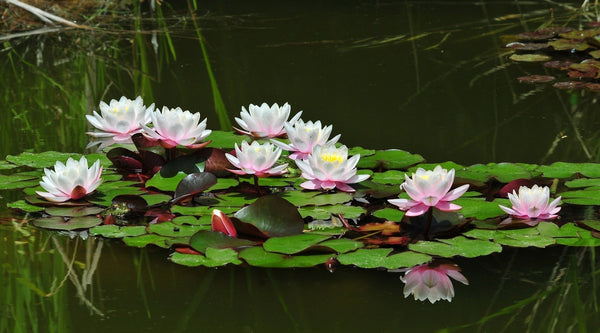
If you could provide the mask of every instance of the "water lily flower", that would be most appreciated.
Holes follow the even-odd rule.
[[[338,135],[328,141],[330,135],[332,130],[332,124],[323,128],[320,121],[313,122],[309,121],[305,123],[302,119],[298,119],[294,124],[289,123],[285,123],[284,126],[290,141],[290,145],[276,140],[270,140],[276,145],[293,153],[289,157],[294,160],[307,158],[312,151],[313,147],[317,145],[333,144],[337,142],[342,135]]]
[[[192,113],[188,111],[184,111],[179,107],[172,109],[167,107],[163,107],[162,111],[156,111],[151,113],[151,118],[153,125],[152,129],[146,125],[142,125],[144,136],[151,140],[159,141],[164,148],[173,148],[179,145],[194,149],[198,149],[208,145],[210,141],[199,143],[207,137],[212,131],[206,129],[206,118],[200,122],[200,113]]]
[[[295,162],[302,172],[302,177],[309,180],[299,185],[306,189],[322,189],[329,190],[335,188],[347,192],[354,192],[355,190],[347,184],[357,183],[367,179],[370,175],[357,175],[356,165],[360,159],[360,155],[358,154],[348,158],[348,148],[344,145],[338,148],[332,143],[322,145],[318,145],[314,147],[312,152],[306,160],[296,160]]]
[[[87,132],[87,134],[100,139],[89,144],[90,147],[100,142],[100,149],[115,143],[131,143],[131,135],[141,132],[141,124],[148,124],[151,120],[150,114],[154,108],[154,103],[146,108],[141,97],[137,97],[134,101],[125,97],[121,97],[118,101],[113,99],[107,104],[104,102],[100,102],[100,114],[94,110],[92,115],[85,115],[90,124],[99,131],[91,132]]]
[[[547,186],[541,187],[533,184],[533,188],[529,188],[525,186],[520,186],[518,194],[513,189],[513,192],[508,194],[509,199],[512,204],[512,208],[499,205],[500,208],[507,213],[521,219],[552,219],[557,217],[556,213],[560,211],[562,207],[557,207],[561,198],[560,196],[549,203],[550,190]]]
[[[275,163],[280,157],[282,150],[272,144],[267,142],[263,144],[254,141],[250,144],[244,140],[239,148],[236,142],[235,147],[235,156],[228,153],[225,156],[235,167],[241,170],[226,169],[231,172],[239,175],[250,174],[259,177],[266,177],[272,175],[279,175],[285,173],[287,168],[287,163],[273,167]]]
[[[399,278],[406,284],[403,291],[405,298],[412,294],[416,300],[422,301],[428,299],[432,304],[441,299],[451,301],[455,294],[452,282],[449,277],[450,277],[468,286],[468,281],[460,272],[460,268],[454,264],[441,264],[433,267],[428,264],[424,264],[412,268],[405,272],[405,276]]]
[[[410,179],[405,173],[405,182],[399,187],[405,190],[412,200],[406,199],[392,199],[387,201],[392,204],[398,206],[401,210],[405,210],[407,216],[417,216],[426,213],[431,206],[443,211],[455,211],[461,209],[461,206],[451,203],[465,193],[470,185],[466,184],[459,187],[451,191],[450,190],[454,180],[455,171],[453,168],[449,171],[438,165],[432,170],[427,171],[419,167]]]
[[[285,134],[285,130],[284,125],[288,120],[291,108],[287,102],[281,107],[276,103],[269,107],[265,102],[260,106],[249,104],[249,110],[242,106],[242,110],[240,114],[240,118],[234,118],[241,128],[242,129],[233,128],[240,132],[257,138],[267,137],[272,138],[281,136]],[[302,111],[299,111],[288,123],[292,125],[300,118]]]
[[[101,184],[102,180],[100,177],[103,169],[99,159],[89,169],[86,157],[82,157],[79,161],[69,158],[66,163],[66,165],[58,160],[54,166],[54,170],[44,169],[45,174],[42,178],[40,184],[47,192],[36,191],[36,193],[50,201],[57,202],[63,202],[70,199],[77,200],[92,192]]]

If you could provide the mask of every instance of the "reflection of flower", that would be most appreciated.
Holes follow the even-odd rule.
[[[402,210],[407,210],[406,216],[416,216],[424,214],[432,206],[443,211],[455,211],[461,209],[461,206],[451,203],[451,202],[459,197],[467,191],[469,185],[463,185],[451,191],[449,191],[453,183],[455,171],[455,169],[447,170],[438,165],[431,171],[418,168],[416,172],[412,174],[412,179],[405,175],[405,181],[400,187],[405,190],[412,200],[406,199],[397,199],[387,200],[392,204],[397,206]]]
[[[42,178],[40,184],[47,192],[36,191],[36,193],[50,201],[57,202],[63,202],[71,199],[76,200],[81,198],[87,194],[93,192],[101,183],[101,177],[102,169],[99,159],[88,169],[88,163],[85,157],[82,157],[79,162],[70,158],[67,160],[66,165],[59,161],[54,166],[54,170],[44,169],[45,174]]]
[[[270,143],[259,144],[256,140],[249,144],[244,140],[239,148],[236,142],[235,149],[236,157],[230,154],[226,154],[226,157],[233,165],[241,170],[227,170],[239,175],[250,174],[255,175],[258,177],[266,177],[272,175],[279,175],[286,172],[287,164],[285,164],[274,167],[273,166],[280,157],[282,150]]]
[[[161,145],[166,148],[172,148],[180,145],[192,148],[201,148],[210,142],[197,143],[205,139],[212,131],[206,129],[206,118],[200,122],[200,113],[192,113],[188,111],[184,111],[180,108],[170,109],[167,107],[163,107],[162,111],[156,111],[151,113],[153,127],[151,128],[145,125],[142,126],[144,130],[143,134],[151,140],[156,140],[160,141]]]
[[[498,206],[507,213],[522,219],[552,219],[557,217],[556,213],[560,211],[561,207],[557,207],[561,198],[560,196],[549,203],[549,197],[550,195],[548,186],[540,187],[535,185],[531,188],[524,186],[520,186],[518,194],[514,191],[508,194],[509,199],[512,204],[512,209],[501,205]]]
[[[86,133],[92,136],[100,139],[100,148],[108,146],[114,143],[131,143],[131,135],[141,132],[141,124],[146,124],[150,122],[150,114],[154,108],[154,103],[147,108],[143,104],[142,97],[137,97],[134,101],[124,97],[117,101],[113,98],[108,105],[104,102],[100,102],[100,114],[94,110],[92,115],[86,115],[87,121],[100,131]],[[93,141],[90,145],[94,145],[97,143]]]
[[[289,145],[276,140],[272,140],[273,143],[286,150],[293,152],[289,157],[294,160],[299,159],[304,159],[311,153],[314,146],[318,145],[331,144],[335,143],[340,139],[340,134],[328,141],[330,135],[333,127],[330,125],[323,128],[320,121],[312,122],[313,121],[304,122],[299,118],[294,124],[286,123],[284,126],[290,141]]]
[[[404,292],[404,296],[407,297],[413,293],[415,300],[422,300],[428,299],[432,304],[441,299],[451,301],[454,296],[454,289],[450,277],[468,286],[468,280],[461,274],[458,266],[453,264],[443,264],[433,267],[427,264],[423,264],[409,269],[401,279],[405,283]]]
[[[322,146],[318,145],[314,147],[312,152],[306,160],[296,160],[296,163],[302,172],[302,177],[306,178],[308,181],[301,184],[300,186],[306,189],[324,189],[329,190],[337,187],[339,189],[346,192],[352,192],[356,191],[352,187],[347,184],[352,183],[357,183],[367,179],[370,175],[356,175],[357,170],[355,167],[360,158],[359,154],[353,156],[348,159],[348,148],[344,145],[337,149],[333,143],[329,143]]]
[[[243,133],[256,137],[277,137],[285,134],[284,125],[288,119],[291,107],[287,102],[281,107],[276,103],[269,107],[265,102],[260,106],[249,104],[249,110],[242,106],[242,110],[240,114],[240,118],[235,118],[236,121],[243,129],[235,129]],[[288,122],[292,125],[301,117],[302,111],[300,111]]]

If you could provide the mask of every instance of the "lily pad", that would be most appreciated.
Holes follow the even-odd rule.
[[[335,215],[342,214],[345,218],[350,219],[357,218],[366,212],[364,208],[358,206],[338,205],[328,205],[326,206],[318,206],[312,207],[308,206],[299,208],[298,210],[302,217],[306,217],[310,216],[314,219],[329,219],[332,214]]]
[[[168,237],[155,234],[143,234],[143,235],[132,237],[125,237],[122,239],[125,244],[129,246],[138,247],[145,247],[148,245],[154,245],[163,248],[169,248],[170,246],[166,241],[173,241],[172,237]]]
[[[508,199],[496,199],[491,202],[487,201],[483,198],[464,198],[462,197],[454,201],[455,204],[462,206],[462,209],[458,212],[466,217],[471,217],[482,220],[500,216],[507,214],[498,207],[501,205],[508,207],[512,206]]]
[[[232,249],[220,249],[208,248],[205,255],[185,254],[176,252],[171,255],[170,260],[175,263],[186,266],[193,267],[201,266],[208,267],[217,267],[229,264],[239,265],[243,262],[238,259],[238,253]]]
[[[405,212],[400,210],[396,208],[383,208],[385,209],[378,210],[373,213],[374,216],[381,218],[383,218],[389,221],[394,221],[398,222],[401,221],[405,214]]]
[[[386,170],[395,169],[405,169],[413,165],[424,161],[423,157],[419,155],[396,149],[391,149],[389,150],[384,150],[378,151],[374,154],[360,159],[357,165],[358,168],[377,169],[382,169]]]
[[[459,236],[451,239],[443,239],[439,241],[420,241],[417,243],[409,245],[409,249],[413,251],[449,258],[455,256],[461,256],[471,258],[487,255],[496,252],[501,252],[502,248],[500,245],[489,241],[474,239],[469,239],[462,236]]]
[[[181,181],[183,179],[188,175],[184,172],[180,172],[175,175],[171,177],[163,177],[160,173],[156,173],[153,177],[146,182],[146,187],[154,187],[162,191],[173,192],[176,190],[177,186]]]
[[[107,225],[100,225],[94,227],[90,229],[90,234],[93,236],[102,236],[108,238],[114,238],[133,237],[142,235],[146,233],[146,226],[129,226]]]
[[[531,75],[527,76],[523,76],[516,79],[520,82],[531,83],[545,83],[554,81],[556,79],[554,76],[546,75]]]
[[[44,210],[44,208],[39,206],[32,205],[27,202],[24,200],[17,200],[17,201],[10,203],[7,204],[7,207],[13,209],[19,210],[25,212],[39,212],[43,210]]]
[[[411,267],[428,262],[432,259],[430,255],[408,251],[389,256],[392,250],[382,248],[380,249],[359,249],[353,252],[342,254],[337,257],[337,259],[341,264],[348,265],[354,265],[363,268],[380,268],[395,269],[403,267]]]
[[[173,237],[189,237],[201,230],[210,230],[210,226],[202,225],[183,225],[172,223],[174,222],[164,222],[150,225],[146,228],[148,233],[153,233],[164,236]]]
[[[252,225],[269,237],[274,237],[301,234],[304,227],[304,222],[297,208],[288,201],[280,197],[272,195],[268,195],[258,199],[253,203],[236,212],[235,217],[241,221]]]
[[[246,261],[250,266],[265,267],[278,267],[282,268],[291,267],[310,267],[325,263],[332,257],[331,254],[317,255],[304,255],[290,256],[282,254],[269,252],[265,251],[262,247],[253,247],[242,250],[239,254],[239,257]]]
[[[327,239],[331,237],[322,235],[315,234],[306,233],[304,234],[282,237],[273,237],[269,239],[263,244],[263,248],[267,251],[272,252],[276,252],[286,254],[294,254],[305,250],[310,247]]]
[[[67,220],[62,217],[54,216],[52,217],[46,217],[40,218],[33,220],[32,224],[38,227],[49,229],[58,230],[63,230],[67,231],[81,229],[88,229],[95,226],[102,224],[102,219],[93,216],[75,217]]]
[[[550,56],[542,54],[513,54],[508,58],[514,61],[523,62],[543,62],[552,59]]]
[[[72,217],[91,215],[95,215],[101,213],[105,208],[93,206],[69,207],[51,206],[44,209],[47,214],[55,216]]]
[[[344,192],[330,193],[323,193],[312,191],[299,191],[286,191],[282,193],[281,197],[288,201],[292,204],[298,207],[305,206],[317,206],[339,204],[348,202],[352,200],[352,196],[349,194]]]
[[[232,237],[220,232],[216,232],[205,230],[201,230],[203,231],[199,231],[192,236],[190,240],[190,246],[197,251],[204,253],[207,251],[207,248],[215,248],[219,249],[230,248],[235,248],[252,246],[256,244],[255,242],[249,240]]]

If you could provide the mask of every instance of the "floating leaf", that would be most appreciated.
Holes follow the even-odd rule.
[[[540,54],[513,54],[508,58],[514,61],[523,62],[540,62],[547,61],[551,59],[551,57],[546,55]]]
[[[546,75],[531,75],[527,76],[523,76],[516,79],[520,82],[531,83],[545,83],[554,81],[556,79],[554,76]]]
[[[392,249],[382,249],[359,249],[353,252],[342,254],[337,257],[337,260],[344,265],[354,265],[363,268],[377,268],[381,267],[389,269],[395,269],[403,267],[411,267],[431,261],[431,256],[425,254],[408,251],[389,256],[392,250]]]
[[[169,221],[155,224],[150,224],[146,229],[148,233],[153,233],[164,236],[173,237],[189,237],[201,230],[210,230],[210,227],[205,225],[184,225],[176,224]]]
[[[330,248],[339,253],[344,253],[352,251],[364,247],[364,243],[357,241],[352,240],[345,238],[339,238],[337,239],[333,239],[322,242],[317,245]]]
[[[125,244],[129,246],[138,247],[144,247],[148,245],[154,245],[163,248],[168,248],[171,246],[167,244],[167,241],[172,241],[172,238],[155,234],[143,234],[143,235],[132,237],[125,237],[122,239]]]
[[[283,254],[268,252],[261,247],[252,247],[243,250],[239,253],[239,257],[246,261],[250,266],[265,267],[279,267],[283,268],[288,267],[310,267],[326,263],[331,258],[331,254],[319,255],[306,255],[288,256]]]
[[[400,222],[404,216],[405,212],[396,208],[383,208],[385,209],[377,210],[372,214],[376,217],[383,218],[389,221],[393,221]]]
[[[40,218],[33,220],[32,224],[38,227],[49,229],[58,230],[63,230],[67,231],[81,229],[88,229],[95,226],[102,224],[102,219],[92,216],[76,217],[66,220],[64,218],[56,216],[52,217],[46,217]]]
[[[162,191],[174,192],[181,180],[185,178],[188,175],[184,172],[180,172],[175,175],[171,177],[165,177],[160,174],[162,173],[157,173],[150,179],[146,183],[146,187],[154,187]]]
[[[255,242],[249,240],[236,238],[219,232],[215,232],[206,230],[201,230],[203,231],[199,231],[192,236],[190,240],[190,246],[194,249],[200,252],[205,253],[208,248],[215,248],[219,249],[228,248],[236,248],[243,247],[252,246],[256,244]]]
[[[245,223],[251,224],[270,237],[293,235],[302,233],[304,226],[304,222],[297,208],[288,201],[280,197],[272,195],[268,195],[258,199],[253,203],[239,210],[235,215],[236,218]]]
[[[206,190],[217,183],[217,179],[215,175],[211,173],[207,172],[199,172],[190,174],[183,178],[176,187],[173,200],[177,202],[185,198],[193,196]]]
[[[591,163],[576,163],[556,162],[548,166],[540,166],[537,170],[543,173],[543,177],[552,178],[568,178],[576,174],[580,174],[589,177],[596,178],[600,178],[600,169],[597,164]]]
[[[449,258],[457,255],[470,258],[487,255],[496,252],[501,252],[502,248],[500,245],[489,241],[468,239],[462,236],[459,236],[451,239],[442,239],[439,241],[420,241],[417,243],[408,245],[410,250],[425,253],[431,255],[435,255]]]
[[[305,207],[298,208],[298,210],[303,217],[311,216],[314,219],[329,219],[332,214],[336,215],[341,214],[348,219],[352,219],[357,218],[366,212],[364,208],[356,206],[338,205],[329,205],[325,206]]]
[[[104,208],[93,206],[69,207],[52,206],[46,208],[45,211],[47,214],[55,216],[72,217],[91,215],[95,215],[101,213],[104,209]]]
[[[229,264],[239,265],[243,262],[238,259],[238,253],[232,249],[220,249],[208,248],[207,251],[206,256],[202,255],[185,254],[176,252],[170,256],[170,260],[175,263],[186,266],[193,267],[201,266],[208,267],[217,267]]]
[[[24,200],[17,200],[17,201],[10,203],[7,204],[7,207],[13,209],[19,210],[25,212],[38,212],[43,210],[45,208],[38,206],[32,205],[30,204]]]
[[[328,236],[316,234],[304,233],[304,234],[282,237],[274,237],[270,238],[263,244],[263,248],[267,251],[272,252],[277,252],[285,254],[294,254],[300,252],[325,240],[331,237]]]
[[[491,202],[487,201],[483,198],[466,198],[462,197],[454,201],[454,203],[461,206],[463,208],[458,212],[466,217],[471,217],[482,220],[500,216],[507,214],[499,208],[499,205],[503,205],[507,207],[511,207],[512,205],[508,199],[496,199]]]
[[[378,151],[374,154],[360,159],[357,165],[358,168],[379,169],[383,169],[387,170],[394,169],[405,169],[410,166],[424,161],[423,157],[419,155],[396,149],[391,149],[389,150],[384,150]]]
[[[312,191],[303,191],[300,190],[296,191],[286,191],[281,194],[281,197],[288,201],[292,204],[299,207],[304,206],[317,206],[339,204],[348,202],[352,200],[352,196],[346,192],[328,193],[323,193]]]
[[[90,229],[90,235],[95,236],[102,236],[108,238],[118,238],[139,236],[145,234],[146,234],[146,226],[129,226],[107,225],[100,225],[94,227]]]
[[[552,41],[548,42],[549,46],[558,51],[571,50],[579,51],[583,51],[591,47],[589,44],[582,40],[576,39],[559,39]],[[550,57],[547,58],[550,59]],[[541,60],[544,61],[546,60]]]
[[[558,82],[553,84],[553,87],[557,89],[566,90],[580,89],[584,88],[586,84],[583,82],[573,81],[569,81],[567,82]]]

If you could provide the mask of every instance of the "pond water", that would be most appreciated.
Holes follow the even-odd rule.
[[[543,1],[391,1],[311,4],[268,1],[259,3],[199,1],[196,13],[218,87],[231,121],[248,104],[290,102],[293,112],[303,110],[303,119],[331,123],[345,145],[377,149],[398,148],[423,155],[429,162],[453,161],[464,164],[510,161],[534,163],[598,161],[599,139],[596,96],[592,93],[558,91],[547,85],[520,84],[515,77],[545,72],[541,65],[510,62],[503,47],[514,33],[533,30],[555,17],[577,27],[579,17],[572,7]],[[0,295],[0,331],[152,331],[277,332],[418,331],[545,332],[594,331],[598,324],[598,261],[593,248],[510,249],[478,259],[455,259],[471,284],[454,283],[456,294],[452,302],[425,303],[404,297],[399,273],[339,266],[332,274],[323,267],[308,269],[264,269],[248,267],[187,268],[166,261],[167,250],[155,248],[129,248],[116,241],[94,239],[78,240],[24,226],[21,232],[9,221],[0,225],[2,268]],[[120,12],[100,24],[101,29],[83,32],[73,29],[5,41],[0,58],[3,76],[0,80],[5,103],[0,119],[0,155],[47,151],[82,152],[87,144],[85,114],[98,109],[98,102],[142,93],[145,101],[200,112],[209,119],[209,128],[218,128],[210,80],[186,6],[165,11],[165,19],[157,23],[144,11],[144,21]],[[23,195],[16,191],[1,193],[6,203]],[[152,47],[155,30],[159,50]],[[167,26],[172,44],[164,37]]]

